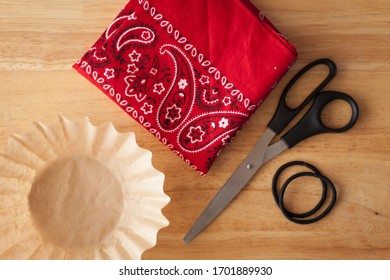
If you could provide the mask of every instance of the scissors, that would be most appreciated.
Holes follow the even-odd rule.
[[[287,149],[293,147],[303,140],[312,136],[323,133],[340,133],[351,129],[358,119],[359,111],[358,105],[353,98],[344,93],[336,91],[321,91],[335,77],[337,70],[336,64],[331,60],[326,58],[322,58],[312,62],[300,70],[290,81],[282,93],[275,113],[268,125],[266,131],[256,144],[254,148],[211,201],[201,214],[184,238],[184,243],[189,243],[219,215],[230,203],[247,184],[260,168],[263,165]],[[287,95],[294,84],[306,73],[317,65],[325,65],[328,69],[328,75],[306,98],[300,105],[295,108],[289,107],[286,102]],[[332,128],[325,125],[321,118],[321,113],[328,104],[336,100],[342,100],[348,103],[351,108],[351,117],[348,123],[339,128]],[[314,101],[311,106],[301,119],[274,144],[269,145],[275,136],[279,135],[296,116],[300,112],[308,105],[310,101]]]

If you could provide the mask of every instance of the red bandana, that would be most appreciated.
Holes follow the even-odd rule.
[[[93,46],[89,50],[73,67],[91,81],[126,112],[202,175],[206,174],[222,148],[227,144],[248,119],[296,59],[296,51],[249,0],[195,0],[191,1],[177,0],[164,1],[152,0],[131,0]]]

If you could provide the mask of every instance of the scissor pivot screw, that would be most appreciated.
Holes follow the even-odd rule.
[[[247,164],[246,167],[248,169],[252,169],[253,168],[253,164]]]

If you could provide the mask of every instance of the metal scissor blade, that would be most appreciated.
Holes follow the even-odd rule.
[[[267,129],[263,136],[259,140],[251,152],[241,164],[221,189],[211,201],[184,238],[184,242],[188,243],[193,239],[217,217],[230,203],[246,185],[262,165],[264,156],[268,145],[276,134],[271,129]]]
[[[265,152],[265,154],[263,158],[263,164],[264,164],[278,155],[284,151],[289,148],[287,144],[282,140],[279,140],[279,141],[269,146],[268,147]]]

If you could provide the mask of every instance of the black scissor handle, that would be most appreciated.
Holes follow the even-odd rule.
[[[325,86],[333,79],[337,72],[337,68],[335,63],[331,60],[326,58],[322,58],[314,61],[309,64],[303,68],[292,78],[283,91],[279,100],[278,106],[273,117],[267,126],[277,134],[281,133],[282,131],[288,124]],[[329,68],[329,72],[327,76],[306,98],[299,106],[295,108],[291,108],[287,105],[286,101],[287,95],[294,84],[306,73],[317,65],[324,65]]]
[[[298,143],[303,140],[314,135],[324,133],[339,133],[344,132],[348,130],[353,127],[357,120],[359,115],[359,108],[355,100],[350,96],[344,93],[335,91],[325,91],[319,93],[315,99],[310,109],[306,113],[300,121],[283,136],[281,137],[288,146],[290,148]],[[352,110],[350,119],[348,123],[344,126],[340,128],[331,128],[325,125],[324,124],[321,118],[324,108],[330,103],[336,100],[343,100],[349,104]]]

